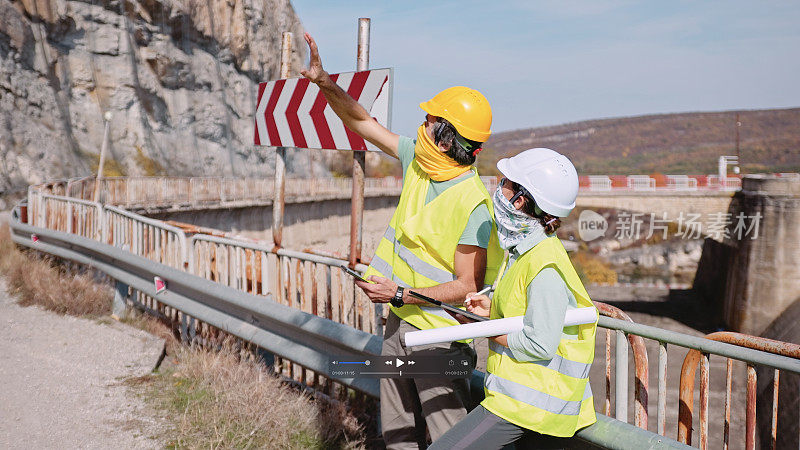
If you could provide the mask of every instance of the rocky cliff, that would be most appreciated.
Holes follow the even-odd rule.
[[[301,24],[288,0],[103,0],[81,1],[49,0],[0,1],[0,191],[55,178],[90,175],[95,170],[103,138],[105,112],[110,112],[110,145],[105,174],[150,175],[160,174],[179,175],[254,176],[270,174],[275,151],[252,145],[258,81],[278,78],[281,32],[290,31],[294,34],[292,72],[297,73],[304,59],[305,47]],[[289,168],[310,163],[305,154],[289,152],[298,160],[289,162]]]

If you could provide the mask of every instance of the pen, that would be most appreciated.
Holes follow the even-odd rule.
[[[474,296],[486,294],[488,292],[492,290],[493,286],[488,286],[486,287],[480,291],[472,295]],[[464,301],[464,305],[467,305],[468,301],[469,301],[469,297]]]

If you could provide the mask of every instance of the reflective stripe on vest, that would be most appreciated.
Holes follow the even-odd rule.
[[[382,276],[387,277],[391,277],[395,283],[405,288],[410,286],[404,282],[397,277],[391,276],[392,272],[392,266],[386,261],[376,254],[372,258],[369,268],[377,272]],[[364,277],[368,276],[366,273]]]
[[[542,366],[562,374],[575,378],[587,378],[592,365],[566,359],[557,354],[550,360],[526,361],[523,362]],[[494,352],[513,359],[516,361],[513,354],[509,348],[490,340],[489,343],[489,349]]]
[[[582,400],[573,401],[569,401],[558,398],[532,388],[498,376],[490,373],[486,375],[485,382],[485,387],[490,390],[503,394],[516,400],[549,412],[555,414],[573,416],[577,416],[580,412],[582,402],[592,397],[592,391],[589,383],[587,381]]]
[[[412,253],[413,252],[396,240],[394,227],[389,226],[384,234],[384,238],[391,242],[394,249],[395,254],[402,260],[415,272],[440,284],[452,281],[458,278],[455,275],[447,271],[433,266],[427,263]]]

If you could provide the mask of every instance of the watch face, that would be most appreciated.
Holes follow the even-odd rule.
[[[398,287],[398,288],[394,296],[390,302],[393,306],[398,307],[403,306],[404,302],[403,301],[403,296],[404,290],[402,287]]]

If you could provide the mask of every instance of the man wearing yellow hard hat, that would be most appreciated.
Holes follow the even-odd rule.
[[[461,305],[467,294],[481,289],[495,280],[503,255],[494,226],[492,199],[472,166],[483,144],[489,137],[492,118],[491,108],[486,98],[476,90],[460,86],[448,88],[419,106],[427,113],[417,132],[416,139],[397,135],[373,120],[365,109],[334,83],[323,69],[316,44],[309,34],[305,34],[310,50],[310,64],[301,74],[319,86],[331,107],[348,128],[401,162],[404,176],[403,187],[398,206],[365,275],[372,283],[356,282],[373,302],[392,304],[386,324],[382,355],[412,357],[416,355],[435,355],[444,361],[469,362],[469,368],[475,364],[475,352],[466,341],[407,349],[400,337],[409,331],[456,325],[457,321],[444,310],[432,307],[409,295],[408,289],[444,302]],[[381,383],[381,418],[384,441],[389,449],[427,447],[425,427],[417,425],[416,417],[424,417],[430,437],[436,440],[466,415],[473,405],[469,398],[468,380],[447,378],[382,378]]]

